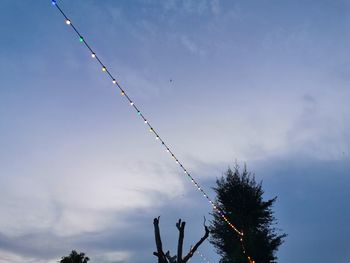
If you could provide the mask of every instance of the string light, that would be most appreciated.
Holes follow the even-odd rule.
[[[209,263],[211,262],[205,258],[204,255],[197,250],[197,254],[199,254],[201,258],[202,258],[204,262]]]
[[[111,74],[102,63],[101,61],[86,42],[79,32],[56,2],[55,0],[52,0],[52,4],[57,7],[61,14],[65,17],[67,25],[71,25],[73,29],[79,37],[80,42],[84,43],[91,53],[91,58],[96,58],[98,62],[102,67],[102,72],[108,72],[109,77],[111,77],[113,84],[116,84],[120,91],[122,96],[125,96],[128,101],[129,101],[130,105],[134,106],[134,108],[137,112],[138,115],[142,117],[145,123],[147,123],[150,128],[150,131],[156,134],[156,139],[160,140],[170,154],[170,151],[168,147],[165,143],[160,137],[154,130],[150,123],[144,118],[144,116],[131,100],[130,98],[116,81]],[[223,212],[219,209],[205,192],[191,175],[185,168],[172,152],[171,155],[175,161],[185,173],[197,189],[202,192],[203,195],[207,200],[212,207],[213,207],[214,211],[218,213],[228,225],[231,229],[235,231],[240,237],[241,244],[242,246],[242,250],[245,255],[245,250],[243,240],[243,232],[239,231],[225,216]],[[250,258],[248,257],[249,261],[252,262]]]
[[[52,2],[52,5],[56,5],[56,0],[52,0],[51,4]]]

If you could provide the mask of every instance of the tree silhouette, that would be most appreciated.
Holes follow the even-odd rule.
[[[176,225],[179,232],[178,246],[177,251],[177,255],[172,257],[168,251],[164,254],[162,244],[160,233],[159,224],[159,217],[154,219],[153,223],[154,225],[155,237],[157,252],[152,253],[158,258],[158,263],[184,263],[188,262],[193,255],[201,244],[207,239],[209,235],[209,231],[208,227],[204,225],[205,233],[203,237],[192,247],[190,249],[186,256],[182,257],[183,251],[183,245],[185,225],[186,223],[179,219]]]
[[[79,253],[78,255],[77,251],[73,250],[70,254],[69,256],[63,257],[62,258],[59,262],[62,263],[86,263],[90,260],[87,256],[86,258],[84,253]]]
[[[233,171],[229,168],[225,175],[216,181],[216,186],[214,189],[216,193],[216,205],[227,217],[234,225],[244,233],[244,246],[247,253],[256,263],[271,263],[276,262],[277,258],[274,254],[282,243],[287,234],[279,234],[275,227],[277,221],[273,214],[272,207],[275,202],[277,197],[266,201],[263,200],[263,194],[262,183],[256,183],[254,175],[247,171],[246,165],[241,173],[237,164]],[[230,230],[219,214],[215,213],[210,227],[211,235],[212,233],[210,242],[216,247],[217,251],[222,257],[220,263],[245,263],[248,261],[247,256],[243,254],[241,243],[237,234]]]

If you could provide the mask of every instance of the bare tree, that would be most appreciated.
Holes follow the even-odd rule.
[[[158,259],[158,263],[187,263],[196,251],[201,244],[207,239],[209,235],[209,231],[208,227],[204,224],[205,232],[204,236],[192,247],[185,257],[182,256],[183,252],[183,245],[185,226],[186,222],[181,221],[181,219],[175,224],[179,232],[178,246],[177,251],[177,255],[172,257],[170,256],[170,252],[168,251],[164,254],[162,244],[160,233],[159,224],[159,217],[154,219],[153,223],[154,225],[155,239],[157,250],[158,251],[153,253]]]

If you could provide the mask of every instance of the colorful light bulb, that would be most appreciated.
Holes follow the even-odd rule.
[[[56,0],[52,0],[52,5],[56,5]]]
[[[84,40],[82,36],[80,36],[79,39],[80,42],[83,42]]]
[[[106,67],[102,67],[102,71],[105,72],[106,72]]]
[[[65,23],[68,25],[72,24],[70,23],[72,22],[68,19],[66,19]]]

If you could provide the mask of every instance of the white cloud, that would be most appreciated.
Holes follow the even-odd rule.
[[[114,251],[110,252],[106,252],[101,254],[94,257],[94,261],[99,262],[114,263],[125,262],[129,262],[130,258],[130,253],[126,251]]]
[[[221,12],[220,0],[213,0],[210,2],[212,13],[215,15],[219,15]]]
[[[188,37],[184,35],[180,37],[181,44],[188,50],[192,53],[196,55],[203,56],[205,55],[205,53],[204,49],[200,48],[197,44]]]
[[[176,172],[163,165],[157,165],[150,163],[119,162],[111,163],[106,156],[97,158],[93,155],[81,153],[64,153],[45,157],[48,164],[41,163],[24,163],[23,167],[27,165],[25,173],[9,174],[5,182],[5,177],[1,186],[2,193],[1,206],[0,227],[3,233],[10,236],[16,236],[39,231],[49,231],[60,236],[70,236],[88,232],[100,231],[111,226],[120,226],[125,223],[122,218],[116,220],[112,214],[119,213],[127,213],[136,209],[154,208],[163,204],[167,199],[180,195],[183,191],[183,182]],[[159,196],[164,196],[164,199],[159,199]]]
[[[57,262],[57,258],[56,260],[50,260],[44,259],[46,260],[31,257],[23,256],[7,251],[3,250],[0,249],[0,263],[55,263]]]

